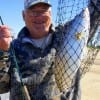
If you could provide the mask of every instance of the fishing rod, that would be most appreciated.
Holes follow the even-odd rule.
[[[14,60],[15,64],[16,67],[14,69],[15,75],[17,79],[18,79],[21,84],[22,88],[21,86],[22,92],[24,97],[23,100],[31,100],[28,90],[26,86],[26,85],[23,84],[22,79],[20,75],[20,73],[18,63],[15,55],[15,51],[13,47],[14,46],[10,46],[12,47],[11,50]],[[0,15],[0,20],[2,25],[4,25],[3,21],[1,16]]]
[[[4,25],[3,21],[0,15],[1,24]]]

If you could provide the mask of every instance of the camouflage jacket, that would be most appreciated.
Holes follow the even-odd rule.
[[[0,93],[4,93],[8,91],[10,91],[10,100],[25,100],[21,87],[22,87],[22,83],[20,81],[19,77],[17,77],[16,65],[16,61],[17,63],[19,68],[19,72],[22,79],[23,84],[26,85],[31,98],[31,100],[51,100],[54,98],[59,98],[59,100],[67,100],[65,99],[70,97],[68,96],[73,94],[73,96],[72,97],[78,94],[78,91],[76,92],[79,88],[79,83],[73,88],[69,89],[66,94],[62,92],[61,94],[60,91],[56,83],[55,77],[53,72],[55,53],[56,51],[54,47],[55,47],[54,43],[53,42],[46,47],[47,48],[43,50],[40,48],[36,48],[32,43],[28,41],[24,41],[24,39],[28,34],[29,33],[27,29],[25,28],[23,28],[19,34],[20,34],[18,38],[13,41],[10,52],[9,53],[10,56],[8,60],[6,61],[8,66],[10,65],[10,68],[9,67],[5,67],[10,69],[7,70],[8,71],[3,71],[2,75],[6,76],[7,81],[1,81],[0,86]],[[76,75],[78,78],[76,78],[76,80],[78,79],[77,83],[79,80],[79,75]],[[57,45],[61,45],[59,41]],[[52,40],[54,40],[55,36],[54,35]],[[54,32],[51,33],[54,34]],[[80,72],[76,73],[79,74],[79,73]],[[3,77],[4,79],[6,78],[4,77]],[[9,77],[10,79],[10,80],[8,79]],[[14,55],[16,56],[13,56]],[[15,57],[17,58],[14,58]],[[6,74],[8,75],[5,75]],[[75,92],[74,90],[75,89]]]

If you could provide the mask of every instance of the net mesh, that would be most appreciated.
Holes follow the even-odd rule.
[[[78,14],[86,7],[87,7],[90,1],[88,0],[79,0],[81,1],[77,0],[58,0],[57,14],[55,23],[58,24],[62,24],[66,23],[66,22],[71,20]]]
[[[89,72],[90,67],[93,63],[99,51],[100,44],[100,33],[99,35],[100,29],[100,18],[99,11],[100,8],[97,11],[96,5],[97,3],[100,7],[100,2],[99,0],[95,3],[95,7],[92,6],[94,5],[93,1],[87,0],[58,0],[58,4],[56,21],[55,21],[57,25],[62,25],[67,24],[66,26],[66,30],[69,30],[65,33],[68,35],[65,35],[64,31],[64,29],[63,28],[61,34],[63,34],[64,36],[65,42],[58,54],[57,60],[56,63],[55,74],[57,83],[61,91],[66,90],[66,88],[67,88],[73,85],[72,83],[73,83],[76,71],[80,66],[81,72],[81,76],[83,76],[88,70]],[[90,45],[90,41],[93,41],[93,38],[96,33],[98,34],[97,38],[94,39],[97,41],[99,41],[98,44],[98,46]],[[90,9],[86,10],[86,8],[87,7]],[[79,13],[82,13],[84,10],[83,15]],[[76,39],[75,41],[75,37],[76,35]],[[83,37],[81,36],[84,35]],[[90,19],[90,23],[89,21]],[[97,31],[98,29],[98,33]]]

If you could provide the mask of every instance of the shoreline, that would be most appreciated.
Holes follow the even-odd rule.
[[[81,80],[82,94],[82,100],[99,100],[100,98],[100,52],[99,52],[95,60],[93,65],[91,67],[89,72],[87,72]]]

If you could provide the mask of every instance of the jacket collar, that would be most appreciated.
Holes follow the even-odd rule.
[[[52,37],[53,32],[54,34],[55,28],[53,27],[54,26],[50,27],[49,35],[48,36],[43,38],[43,39],[40,40],[36,40],[29,37],[29,33],[30,34],[27,28],[25,27],[24,26],[20,32],[19,31],[18,38],[21,42],[22,43],[29,43],[35,46],[36,47],[42,48],[42,49],[49,45],[51,43]],[[43,43],[44,39],[45,41],[45,43]],[[41,44],[42,43],[42,46]],[[39,44],[40,44],[40,45],[39,46]]]

